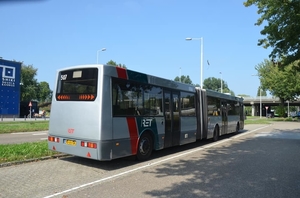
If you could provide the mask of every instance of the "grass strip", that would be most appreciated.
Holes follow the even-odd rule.
[[[15,161],[24,161],[30,159],[36,159],[47,156],[53,156],[59,154],[58,152],[55,152],[48,149],[48,143],[46,139],[45,141],[33,142],[24,143],[20,144],[10,144],[0,145],[0,163],[3,163]]]
[[[11,122],[0,122],[0,134],[16,132],[21,132],[38,131],[44,131],[49,129],[49,121],[25,121],[17,122],[13,121]]]
[[[247,118],[244,123],[247,124],[270,124],[274,122],[298,122],[299,120],[300,119],[288,117],[286,118],[279,118],[281,117],[275,118],[268,118],[264,117],[260,118],[259,116],[255,116],[253,117],[249,116],[249,118],[247,115]]]

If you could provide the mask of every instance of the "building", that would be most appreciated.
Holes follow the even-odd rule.
[[[0,58],[0,76],[1,74],[0,83],[0,116],[3,117],[19,117],[20,111],[19,104],[20,106],[20,89],[21,67],[22,62],[11,61]]]

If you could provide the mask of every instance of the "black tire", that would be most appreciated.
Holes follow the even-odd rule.
[[[138,160],[142,161],[146,160],[151,156],[153,148],[153,141],[152,137],[149,133],[145,133],[140,137],[137,150],[137,155],[136,155]]]
[[[219,137],[219,129],[217,125],[214,130],[213,141],[217,141]]]

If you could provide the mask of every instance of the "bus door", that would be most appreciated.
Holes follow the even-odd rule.
[[[220,135],[227,134],[228,128],[228,113],[227,102],[225,101],[221,101],[222,113],[222,130]]]
[[[171,91],[165,91],[164,94],[164,105],[165,125],[165,129],[164,148],[169,147],[177,145],[179,145],[180,141],[180,127],[179,106],[179,92]]]

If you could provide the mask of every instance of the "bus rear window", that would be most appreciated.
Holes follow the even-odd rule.
[[[97,93],[98,70],[97,68],[87,68],[85,69],[70,70],[62,71],[60,72],[58,78],[58,83],[56,95],[56,99],[59,100],[66,100],[77,101],[81,100],[88,101],[95,100]]]

